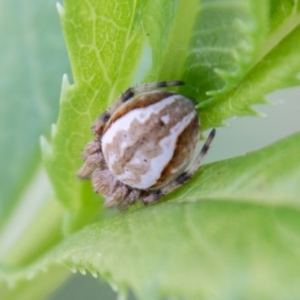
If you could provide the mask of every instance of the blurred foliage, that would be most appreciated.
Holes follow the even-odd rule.
[[[89,182],[82,183],[74,176],[81,163],[79,155],[85,143],[91,139],[90,127],[94,119],[128,86],[148,81],[182,79],[187,83],[177,91],[196,100],[203,129],[220,126],[230,117],[258,114],[252,109],[252,104],[265,103],[265,95],[277,89],[298,85],[297,75],[300,70],[300,6],[297,1],[279,0],[268,1],[242,0],[193,0],[188,2],[181,0],[77,1],[65,0],[64,5],[57,4],[71,64],[74,82],[64,75],[59,105],[58,100],[62,74],[70,73],[64,44],[53,2],[39,4],[36,0],[2,1],[0,36],[3,46],[0,50],[0,154],[2,171],[0,177],[0,275],[3,280],[0,284],[3,299],[41,299],[67,278],[68,272],[56,264],[101,276],[117,288],[121,296],[126,295],[129,287],[141,299],[158,299],[171,296],[184,298],[235,299],[272,298],[297,299],[300,263],[297,250],[300,239],[298,215],[300,168],[299,133],[251,154],[207,165],[201,168],[191,181],[154,206],[142,208],[140,204],[125,212],[104,211],[97,195],[93,193]],[[38,144],[40,134],[45,167],[53,187],[42,185],[34,175],[41,163]],[[5,282],[16,286],[11,290],[5,286]]]

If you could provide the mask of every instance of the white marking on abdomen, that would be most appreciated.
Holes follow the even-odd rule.
[[[111,144],[114,138],[119,131],[128,131],[132,123],[135,119],[144,124],[153,114],[157,114],[167,106],[176,101],[179,95],[173,95],[166,98],[152,105],[148,106],[144,108],[137,108],[130,111],[126,113],[126,114],[115,121],[104,134],[102,138],[102,147],[107,164],[109,168],[114,164],[116,160],[116,156],[112,157],[106,157],[105,152],[106,145]],[[121,155],[123,155],[126,148],[131,146],[136,142],[128,136],[127,140],[122,142],[122,145],[118,146],[121,148]]]
[[[162,154],[156,157],[151,159],[151,164],[150,168],[147,173],[141,175],[141,182],[134,186],[135,187],[141,189],[145,189],[150,187],[154,185],[160,177],[162,172],[167,164],[168,164],[173,157],[178,137],[188,125],[195,116],[195,112],[191,112],[186,116],[170,130],[170,135],[162,139],[159,144],[163,150]]]
[[[162,122],[165,122],[163,123],[168,124],[170,119],[170,116],[169,115],[165,115],[160,118]]]
[[[142,189],[146,189],[154,185],[160,177],[163,170],[173,157],[177,140],[179,136],[192,120],[195,116],[195,112],[192,111],[176,124],[174,127],[170,128],[170,134],[159,141],[159,145],[162,150],[162,153],[156,157],[152,158],[149,162],[149,168],[146,173],[140,176],[140,182],[133,181],[134,177],[130,171],[126,171],[126,166],[124,169],[122,174],[115,175],[117,179],[135,188]],[[102,138],[102,147],[104,156],[109,169],[113,172],[112,166],[117,162],[118,158],[114,153],[106,153],[106,146],[114,142],[114,138],[119,131],[128,131],[133,121],[137,119],[140,123],[144,123],[154,115],[157,115],[167,106],[178,100],[178,98],[183,96],[173,95],[152,105],[142,108],[138,108],[134,109],[118,119],[113,123],[104,134]],[[120,157],[122,157],[126,148],[132,146],[136,141],[128,135],[126,141],[122,141],[121,145],[116,145],[121,151]],[[138,149],[129,164],[138,166],[145,156]],[[163,117],[167,122],[171,116],[165,114]],[[148,137],[151,138],[151,133]]]

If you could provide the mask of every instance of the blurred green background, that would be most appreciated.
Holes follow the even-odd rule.
[[[28,189],[31,185],[30,195],[34,195],[32,202],[28,207],[29,220],[38,212],[39,205],[44,205],[43,199],[48,199],[51,194],[51,187],[45,176],[40,177],[41,154],[39,148],[39,137],[43,134],[49,137],[51,125],[57,119],[59,107],[59,98],[62,76],[65,72],[72,78],[66,50],[54,0],[43,1],[29,0],[0,0],[0,8],[0,141],[0,257],[17,243],[18,235],[21,231],[14,228],[15,232],[11,233],[10,228],[6,222],[17,206],[28,193]],[[254,107],[267,116],[263,118],[257,117],[246,117],[228,120],[229,127],[217,128],[217,135],[205,160],[206,163],[246,153],[260,148],[288,135],[300,130],[300,87],[276,92],[266,97],[271,101],[272,105],[261,105]],[[89,275],[84,276],[77,274],[71,277],[62,287],[48,298],[52,300],[67,299],[116,299],[116,293],[112,291],[109,285]],[[21,225],[23,215],[18,220]],[[131,294],[130,299],[134,299]]]

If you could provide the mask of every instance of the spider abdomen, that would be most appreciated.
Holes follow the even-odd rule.
[[[118,180],[131,187],[139,189],[156,189],[168,183],[181,174],[192,160],[199,138],[199,120],[193,102],[189,99],[181,95],[163,91],[155,91],[138,95],[129,101],[122,104],[113,114],[108,122],[105,126],[101,140],[102,150],[108,168],[111,172]]]

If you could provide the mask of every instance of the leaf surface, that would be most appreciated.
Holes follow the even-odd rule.
[[[151,58],[145,54],[150,46],[152,54],[152,66],[147,76],[149,80],[168,79],[187,79],[187,85],[181,89],[182,93],[195,98],[199,101],[205,98],[203,91],[217,90],[208,102],[200,102],[200,114],[203,129],[222,125],[224,119],[237,115],[253,114],[251,106],[256,103],[264,102],[264,95],[278,88],[296,84],[295,76],[299,70],[299,30],[297,26],[266,56],[257,61],[263,48],[269,22],[269,9],[267,2],[245,1],[193,1],[187,4],[182,1],[174,2],[165,0],[153,3],[139,0],[128,3],[116,2],[108,4],[103,1],[93,1],[76,3],[65,1],[65,8],[60,8],[62,21],[74,74],[74,84],[70,85],[65,77],[61,98],[61,108],[58,122],[53,132],[51,145],[43,144],[47,168],[59,200],[82,220],[98,208],[98,197],[93,193],[89,182],[82,183],[77,180],[75,174],[81,163],[79,155],[87,141],[92,139],[89,129],[96,117],[134,80],[141,82],[143,78],[135,79],[143,65],[143,59]],[[182,27],[183,20],[187,20],[186,27]],[[201,63],[200,58],[206,60],[205,64]],[[200,87],[199,82],[203,82],[204,88]],[[201,76],[206,76],[204,82]]]
[[[98,273],[120,289],[123,294],[128,287],[132,288],[140,299],[159,299],[163,296],[183,296],[187,299],[205,298],[216,299],[240,299],[267,298],[294,299],[299,294],[300,258],[298,249],[300,245],[299,202],[299,187],[296,183],[300,180],[299,152],[300,134],[296,134],[270,146],[242,157],[214,163],[203,167],[191,181],[181,188],[184,192],[176,191],[169,201],[133,211],[124,212],[108,220],[89,225],[79,232],[75,233],[67,239],[33,266],[14,275],[15,279],[33,273],[54,263],[62,264],[74,270],[89,271],[94,275]],[[275,199],[271,204],[269,194]]]
[[[81,220],[94,216],[100,206],[99,201],[99,196],[94,194],[89,182],[82,183],[76,177],[76,173],[81,164],[80,154],[88,141],[93,139],[90,129],[91,125],[99,114],[129,85],[134,72],[134,67],[139,59],[139,52],[144,43],[137,17],[140,10],[141,1],[117,2],[102,1],[81,2],[65,1],[65,8],[60,6],[60,14],[70,56],[74,78],[74,84],[70,85],[66,76],[64,79],[61,98],[60,116],[57,125],[53,131],[51,145],[48,145],[44,140],[43,147],[48,171],[56,192],[58,199]]]

